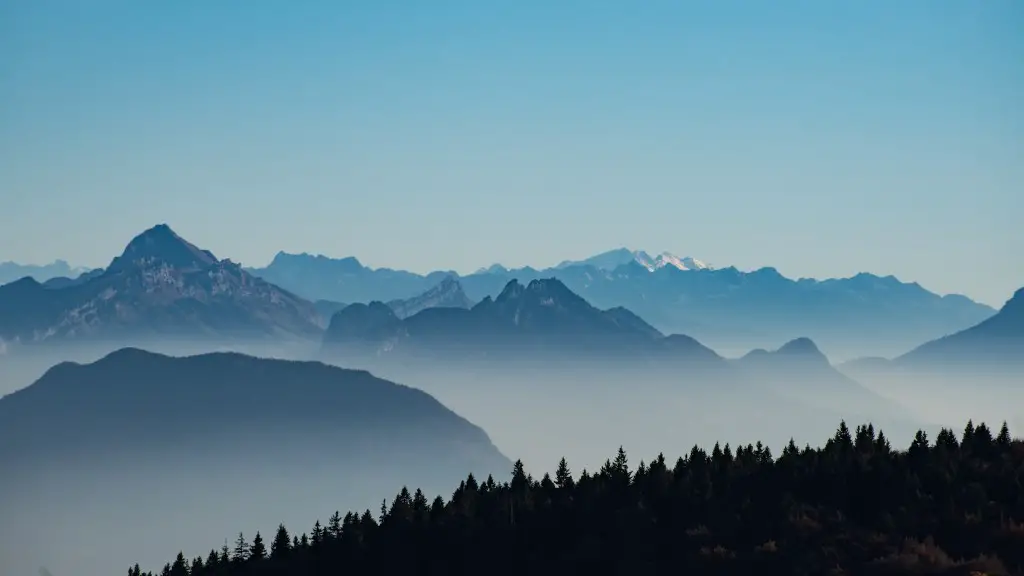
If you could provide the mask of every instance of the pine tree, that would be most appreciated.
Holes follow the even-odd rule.
[[[336,511],[329,519],[327,534],[331,539],[337,539],[341,537],[342,528],[341,527],[341,517],[340,512]]]
[[[834,441],[837,447],[844,452],[848,452],[854,448],[853,441],[851,433],[844,419],[837,430],[834,437]]]
[[[324,531],[321,526],[319,520],[317,520],[313,528],[311,536],[314,544],[318,544],[322,542],[324,538]]]
[[[258,530],[250,548],[249,558],[253,561],[257,561],[264,560],[267,556],[267,551],[260,533]]]
[[[557,469],[556,468],[555,485],[560,489],[570,489],[574,486],[574,481],[569,467],[565,458],[563,456],[559,462]]]
[[[1004,420],[1001,427],[997,437],[996,442],[998,446],[1004,449],[1009,447],[1011,443],[1012,439],[1007,424]]]
[[[275,559],[282,559],[287,556],[290,551],[292,543],[289,533],[283,523],[278,526],[278,528],[274,538],[271,544],[271,557]]]
[[[170,576],[188,576],[188,562],[185,558],[183,553],[180,550],[170,568]]]
[[[232,561],[237,564],[246,562],[250,556],[250,547],[245,538],[243,533],[240,532],[236,540],[235,547],[232,554]]]
[[[514,464],[511,483],[511,487],[514,492],[520,492],[526,489],[529,483],[526,475],[524,466],[521,460],[517,460]]]

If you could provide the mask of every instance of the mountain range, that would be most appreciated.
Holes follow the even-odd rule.
[[[0,263],[0,285],[6,284],[25,277],[35,278],[39,282],[44,282],[56,278],[75,278],[90,271],[87,267],[73,267],[63,260],[57,260],[49,264],[41,265],[26,265],[8,261]]]
[[[603,379],[685,387],[695,398],[711,390],[717,395],[729,390],[759,394],[772,390],[789,397],[792,403],[807,403],[821,409],[855,409],[862,414],[896,416],[886,401],[835,369],[810,338],[797,338],[774,351],[756,350],[737,360],[728,360],[689,336],[677,334],[665,335],[628,310],[620,307],[600,310],[555,278],[547,278],[523,284],[511,280],[496,298],[487,297],[472,307],[428,308],[403,318],[383,302],[350,305],[334,315],[324,336],[322,354],[325,359],[387,372],[393,364],[411,366],[413,371],[438,369],[455,372],[468,366],[489,371],[520,373],[526,365],[547,372],[545,378],[561,371],[577,374],[587,373],[587,379]]]
[[[0,338],[8,343],[33,344],[51,341],[98,339],[238,338],[319,337],[323,321],[313,304],[246,272],[231,260],[219,260],[211,253],[187,242],[165,225],[158,225],[136,236],[105,269],[84,274],[75,279],[51,279],[42,284],[29,276],[0,287]]]
[[[784,443],[793,435],[793,421],[801,422],[800,433],[810,437],[833,429],[838,418],[859,421],[869,418],[887,430],[912,432],[924,421],[909,417],[900,404],[882,396],[836,369],[811,339],[797,338],[772,351],[758,350],[736,359],[725,358],[689,335],[664,334],[624,307],[599,309],[556,278],[543,278],[524,283],[510,280],[495,298],[488,296],[471,307],[428,308],[403,318],[384,302],[354,303],[334,314],[324,335],[320,360],[361,369],[426,390],[466,417],[483,423],[503,448],[544,463],[558,456],[548,452],[543,438],[587,437],[589,442],[572,450],[583,458],[598,457],[603,442],[618,442],[637,447],[665,445],[717,437],[738,441],[736,421],[774,441]],[[611,426],[607,421],[613,414],[619,424]]]
[[[557,359],[583,355],[598,360],[659,357],[719,359],[717,354],[689,337],[677,335],[667,337],[625,308],[597,309],[556,278],[534,280],[525,285],[515,280],[509,281],[495,299],[488,296],[474,306],[429,307],[407,316],[400,315],[393,307],[377,301],[349,306],[334,314],[324,335],[324,349],[329,353],[344,355],[348,346],[355,345],[359,351],[378,355],[427,354],[436,357],[451,355],[460,358],[487,357],[495,361],[519,359],[525,354],[535,359],[542,356]],[[452,278],[440,286],[458,286]]]
[[[561,269],[576,266],[588,266],[607,271],[614,270],[620,266],[631,263],[637,263],[651,271],[657,270],[669,266],[681,270],[708,270],[714,268],[708,264],[692,257],[678,257],[666,251],[653,257],[645,251],[622,248],[601,253],[583,260],[573,261],[568,260],[560,263],[554,268]]]
[[[788,279],[771,267],[744,273],[733,267],[716,269],[691,258],[677,258],[667,254],[653,259],[644,252],[619,249],[577,262],[567,261],[551,269],[539,270],[529,267],[512,270],[496,265],[458,279],[469,301],[497,296],[512,279],[527,283],[535,279],[556,278],[595,305],[603,308],[624,307],[644,318],[660,331],[687,334],[722,352],[738,355],[754,348],[769,348],[798,337],[809,337],[829,351],[831,357],[896,356],[923,342],[970,327],[995,313],[994,309],[959,295],[939,296],[914,283],[862,273],[846,279]],[[448,271],[421,275],[405,271],[368,268],[352,257],[337,260],[319,256],[279,253],[267,267],[248,271],[307,298],[351,303],[405,299],[423,293],[455,273]]]
[[[554,279],[595,307],[624,310],[643,321],[646,330],[686,335],[724,354],[739,356],[754,348],[770,349],[796,338],[810,338],[835,358],[897,356],[926,342],[965,330],[993,316],[995,310],[961,296],[939,296],[916,284],[864,273],[841,280],[788,279],[769,267],[746,273],[732,267],[714,268],[698,259],[623,249],[609,251],[581,261],[567,261],[547,270],[492,268],[463,277],[447,270],[424,275],[398,270],[368,268],[354,258],[333,259],[322,256],[279,253],[265,269],[246,268],[194,246],[161,223],[135,237],[107,268],[84,272],[76,277],[53,277],[42,283],[28,276],[0,287],[0,346],[60,341],[188,338],[225,340],[289,338],[318,341],[330,318],[348,304],[382,302],[400,319],[413,317],[425,309],[469,309],[473,302],[494,305],[511,285],[529,286],[534,280]],[[455,322],[467,321],[455,311],[431,313]]]

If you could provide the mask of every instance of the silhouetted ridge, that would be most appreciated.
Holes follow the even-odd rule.
[[[336,259],[317,254],[313,255],[307,253],[293,254],[281,251],[276,254],[269,266],[294,270],[310,264],[324,267],[333,271],[345,274],[352,274],[361,272],[364,268],[361,262],[355,257],[350,256]]]
[[[343,341],[351,339],[373,340],[393,337],[401,327],[402,322],[390,307],[380,301],[374,301],[368,304],[357,303],[348,305],[333,315],[325,335],[325,341]]]
[[[827,361],[825,356],[811,339],[805,337],[801,337],[790,341],[785,344],[776,351],[777,354],[810,359],[823,359]]]
[[[1024,368],[1024,288],[1016,291],[996,314],[974,326],[967,329],[926,343],[895,359],[894,363],[899,366],[917,368],[971,370],[983,365],[985,372],[992,373],[1009,370],[1019,374]]]
[[[563,362],[586,357],[593,361],[608,361],[612,359],[641,362],[649,360],[703,360],[713,364],[723,360],[716,354],[691,338],[678,336],[668,339],[634,313],[621,307],[603,311],[595,308],[557,279],[534,279],[525,285],[515,280],[507,282],[498,297],[484,299],[470,309],[458,307],[431,307],[403,319],[380,309],[373,314],[367,306],[351,306],[335,315],[324,337],[324,352],[330,356],[372,352],[372,356],[409,353],[416,356],[426,349],[432,354],[451,354],[445,358],[455,360],[471,358],[501,361],[516,358],[526,361],[546,359]],[[375,341],[376,345],[367,349],[367,344]]]
[[[134,348],[122,348],[88,364],[65,362],[52,367],[36,383],[0,399],[0,438],[22,438],[9,447],[33,445],[39,448],[65,435],[61,430],[79,429],[78,439],[65,438],[72,443],[114,439],[109,434],[132,433],[124,442],[135,442],[139,435],[173,442],[172,431],[188,428],[219,434],[243,425],[267,424],[276,428],[308,427],[316,430],[324,422],[336,427],[357,430],[360,422],[384,424],[405,429],[415,428],[417,419],[431,422],[430,434],[452,434],[465,440],[490,445],[483,431],[457,416],[425,392],[376,378],[364,370],[348,370],[319,363],[256,358],[235,352],[218,352],[178,358]],[[71,446],[48,446],[49,450],[67,449]],[[150,425],[158,418],[161,426]]]

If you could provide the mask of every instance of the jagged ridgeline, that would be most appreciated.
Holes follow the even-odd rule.
[[[883,432],[868,424],[851,431],[844,421],[821,449],[798,448],[792,441],[777,458],[764,445],[716,446],[709,452],[696,447],[673,463],[661,456],[633,464],[622,449],[598,470],[574,473],[563,458],[552,476],[532,477],[517,460],[508,479],[466,477],[447,500],[404,488],[378,511],[334,513],[299,536],[281,525],[273,535],[239,533],[234,541],[190,561],[182,554],[155,574],[178,576],[235,575],[424,574],[625,574],[648,573],[721,574],[1022,574],[1024,556],[1024,442],[1012,439],[1005,423],[998,431],[968,422],[961,435],[944,428],[933,441],[919,431],[906,450],[895,449]],[[129,570],[130,576],[143,575],[138,564]]]

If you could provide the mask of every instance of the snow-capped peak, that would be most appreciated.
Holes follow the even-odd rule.
[[[652,257],[647,253],[643,251],[633,251],[634,260],[645,267],[652,272],[666,266],[672,266],[680,270],[698,270],[711,269],[712,267],[704,262],[691,257],[679,257],[667,252],[663,252],[656,257]]]

